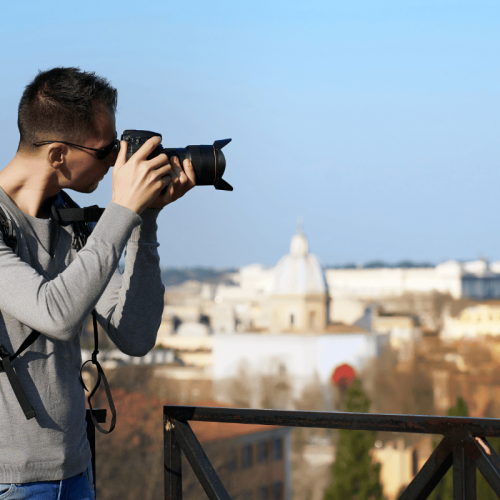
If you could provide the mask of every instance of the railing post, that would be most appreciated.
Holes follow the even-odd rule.
[[[456,441],[453,451],[453,500],[466,500],[465,495],[465,455],[463,446],[460,439],[457,443]]]
[[[464,451],[464,466],[465,464],[464,476],[465,488],[464,486],[465,495],[466,500],[476,500],[477,496],[476,471],[477,471],[475,463],[469,455]]]
[[[480,471],[498,497],[500,498],[500,459],[495,451],[484,437],[483,438],[475,436],[467,438],[465,445],[466,452],[475,463],[476,466]]]
[[[175,424],[175,420],[170,419],[164,410],[164,474],[165,496],[165,500],[182,500],[182,474],[181,449],[174,435],[173,428]]]

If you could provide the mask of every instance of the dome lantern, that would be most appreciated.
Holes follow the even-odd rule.
[[[323,270],[318,258],[314,255],[309,253],[308,241],[303,232],[302,223],[299,219],[297,226],[297,232],[292,236],[290,247],[290,253],[284,256],[278,263],[274,271],[273,294],[278,295],[302,295],[319,293],[323,294],[327,292],[326,282]]]

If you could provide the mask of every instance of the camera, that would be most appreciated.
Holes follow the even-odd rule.
[[[221,178],[225,171],[226,161],[222,150],[232,139],[226,139],[224,140],[217,140],[211,145],[191,145],[184,148],[164,148],[161,144],[149,155],[147,159],[153,158],[164,152],[170,158],[177,155],[181,165],[184,159],[189,159],[193,166],[196,177],[196,185],[212,185],[218,190],[232,191],[233,187]],[[127,160],[150,138],[156,136],[162,138],[161,134],[144,130],[125,130],[120,138],[127,142]]]

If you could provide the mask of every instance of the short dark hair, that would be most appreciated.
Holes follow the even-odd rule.
[[[26,87],[21,98],[18,110],[18,126],[20,134],[19,149],[28,150],[33,150],[32,143],[44,140],[76,140],[94,132],[93,111],[98,106],[105,105],[111,112],[116,112],[117,100],[117,90],[104,78],[98,76],[93,72],[82,71],[78,68],[68,67],[59,67],[44,71],[39,71],[38,75]]]

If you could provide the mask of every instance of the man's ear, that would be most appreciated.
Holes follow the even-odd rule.
[[[68,154],[69,150],[68,146],[64,144],[58,143],[54,143],[48,145],[46,153],[46,158],[47,162],[53,169],[58,170],[65,166],[66,162],[66,158]]]

